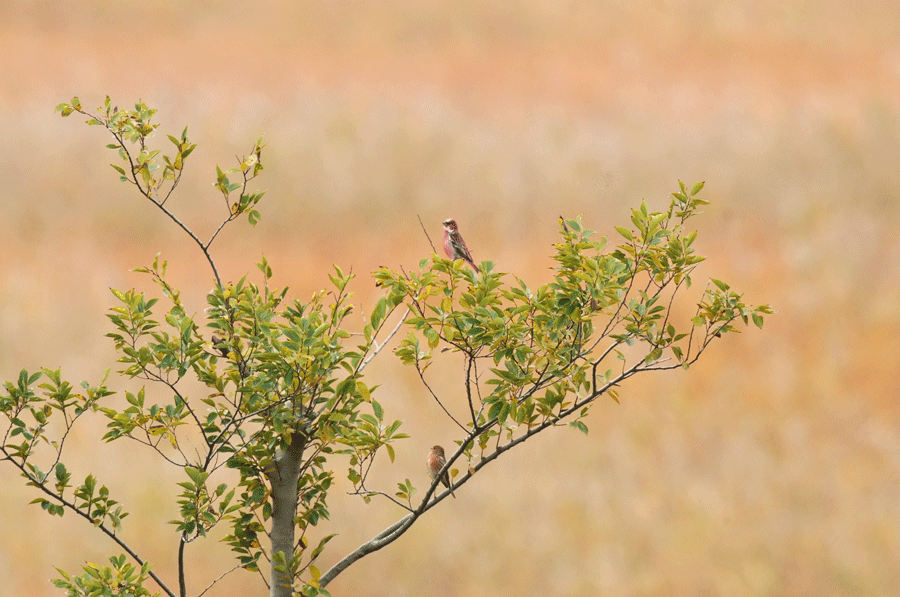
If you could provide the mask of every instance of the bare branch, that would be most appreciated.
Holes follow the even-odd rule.
[[[415,511],[407,505],[399,501],[389,494],[378,490],[370,490],[361,485],[359,490],[352,492],[348,492],[348,495],[378,495],[384,497],[404,509],[410,512]]]
[[[376,343],[373,335],[373,344],[375,347],[374,351],[364,359],[358,370],[359,373],[365,368],[393,337],[400,329],[411,311],[408,306],[406,311],[398,322],[395,327],[381,343],[380,345]]]
[[[448,417],[465,432],[469,432],[468,428],[461,424],[446,408],[426,380],[424,376],[424,372],[417,361],[415,365],[418,373],[423,384]]]
[[[417,218],[418,218],[421,226],[432,248],[433,252],[433,253],[437,253],[437,251],[423,222],[420,216],[417,213]]]
[[[214,585],[232,572],[242,567],[238,564],[233,567],[227,571],[222,574],[211,582],[205,589],[198,594],[198,597],[201,597],[214,586]]]

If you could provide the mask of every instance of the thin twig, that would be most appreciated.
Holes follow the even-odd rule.
[[[373,343],[375,346],[375,350],[364,359],[357,372],[361,372],[384,347],[388,342],[398,331],[410,313],[409,306],[406,311],[398,322],[395,327],[381,343],[380,346],[376,343],[373,336]]]
[[[477,417],[474,408],[472,397],[472,377],[471,375],[475,360],[475,358],[466,353],[466,379],[465,381],[468,405],[469,405],[472,418],[472,422],[473,426],[477,426]],[[476,379],[476,386],[478,385]]]
[[[417,213],[417,218],[418,218],[423,230],[431,246],[434,253],[437,253],[437,250],[436,250],[434,245],[420,216]]]
[[[413,509],[407,505],[399,501],[387,493],[377,490],[371,490],[367,489],[363,486],[361,486],[360,490],[352,492],[348,492],[348,495],[379,495],[384,497],[409,512],[413,512]]]
[[[432,389],[425,379],[423,370],[416,361],[415,365],[417,371],[423,384],[448,417],[465,432],[468,433],[468,429],[457,420],[448,410],[439,399],[437,395]]]
[[[232,568],[225,572],[211,582],[202,592],[198,594],[198,597],[201,597],[219,581],[232,572],[237,569],[241,568],[241,564],[237,564]]]

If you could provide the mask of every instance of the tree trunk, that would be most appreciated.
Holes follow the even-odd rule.
[[[273,560],[270,581],[270,597],[292,597],[292,579],[289,573],[275,571],[275,554],[283,552],[285,561],[289,561],[293,555],[295,528],[294,519],[298,503],[298,481],[302,462],[302,458],[307,438],[300,432],[292,434],[290,446],[276,457],[274,467],[267,473],[271,484],[272,513],[271,528],[271,552]]]

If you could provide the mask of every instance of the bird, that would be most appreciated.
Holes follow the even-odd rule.
[[[480,270],[473,260],[465,242],[459,232],[457,223],[454,219],[449,218],[443,222],[444,233],[443,248],[449,260],[461,259],[468,263],[475,271],[480,274]]]
[[[441,472],[446,463],[444,448],[439,445],[432,446],[427,458],[427,466],[429,474],[432,480]],[[450,481],[449,474],[446,470],[440,478],[441,483],[450,490],[451,495],[455,500],[455,495]]]
[[[230,350],[228,343],[221,339],[216,335],[212,335],[211,341],[212,345],[223,357],[227,357]]]

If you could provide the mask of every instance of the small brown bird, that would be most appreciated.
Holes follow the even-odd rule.
[[[215,335],[212,335],[211,340],[212,345],[214,349],[218,351],[223,357],[227,357],[230,350],[229,346],[226,342]]]
[[[480,274],[480,270],[473,260],[464,240],[459,232],[457,222],[451,218],[443,221],[444,233],[444,238],[443,245],[445,253],[449,259],[453,260],[457,259],[461,259],[468,263],[476,272]]]
[[[439,445],[434,445],[427,458],[427,466],[429,474],[432,480],[438,475],[446,463],[445,453],[443,448]],[[449,472],[444,472],[440,479],[441,483],[450,490],[452,496],[455,500],[455,495],[453,491],[449,476]]]

